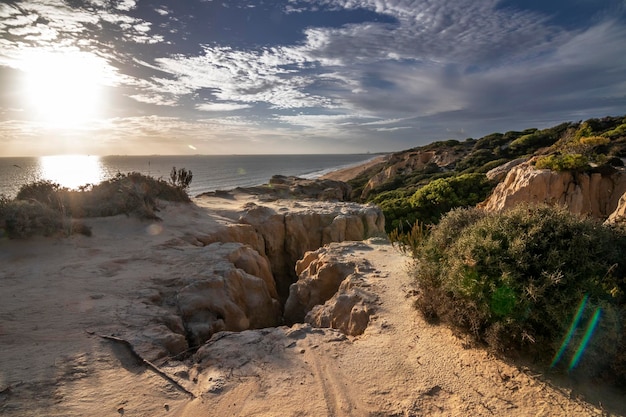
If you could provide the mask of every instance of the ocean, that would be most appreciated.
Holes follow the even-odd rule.
[[[49,180],[66,187],[74,189],[86,184],[95,184],[113,177],[118,173],[136,172],[167,180],[173,167],[190,169],[193,174],[189,195],[194,196],[204,192],[265,184],[275,174],[315,178],[335,170],[360,164],[377,156],[369,154],[323,154],[318,155],[241,155],[177,156],[103,156],[67,155],[36,157],[0,157],[0,193],[14,198],[22,185],[40,180]]]

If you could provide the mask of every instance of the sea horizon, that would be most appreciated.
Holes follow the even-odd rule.
[[[96,184],[111,178],[120,173],[137,172],[146,175],[167,180],[173,167],[191,170],[194,176],[188,192],[192,197],[205,192],[265,184],[274,175],[299,176],[305,178],[315,178],[336,170],[358,165],[387,153],[364,153],[344,154],[240,154],[218,155],[163,155],[159,154],[143,155],[104,155],[66,154],[39,156],[0,157],[0,193],[13,199],[22,185],[43,180],[51,181],[67,188],[74,189],[90,184]]]

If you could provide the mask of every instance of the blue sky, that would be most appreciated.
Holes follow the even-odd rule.
[[[434,0],[244,1],[176,0],[154,1],[132,0],[4,0],[0,6],[0,156],[76,153],[111,154],[355,153],[404,150],[437,140],[475,138],[494,132],[555,125],[561,122],[626,113],[626,0]]]

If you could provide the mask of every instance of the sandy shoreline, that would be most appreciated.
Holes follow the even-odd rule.
[[[359,175],[364,172],[368,169],[379,164],[381,164],[388,160],[389,155],[382,155],[372,159],[362,164],[355,166],[333,171],[322,176],[321,179],[328,179],[346,182],[357,177]]]

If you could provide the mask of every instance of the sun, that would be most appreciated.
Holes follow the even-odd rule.
[[[22,59],[21,66],[25,74],[23,90],[25,108],[32,119],[51,127],[62,127],[66,128],[79,127],[98,116],[102,110],[104,75],[104,70],[107,66],[106,61],[94,54],[78,51],[53,52],[36,50],[25,53]]]

